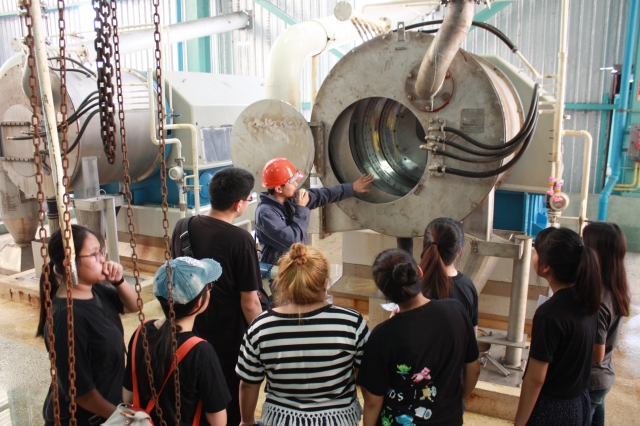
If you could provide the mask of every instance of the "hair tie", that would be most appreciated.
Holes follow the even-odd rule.
[[[434,246],[438,247],[438,243],[436,242],[431,242],[431,245],[436,245]]]
[[[293,258],[297,258],[304,257],[306,253],[302,253],[302,254],[297,255]]]

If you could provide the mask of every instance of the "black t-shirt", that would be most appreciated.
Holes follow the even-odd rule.
[[[214,413],[225,409],[231,398],[217,357],[211,345],[206,342],[200,342],[192,348],[179,364],[181,407],[181,425],[192,426],[198,403],[202,399],[202,412],[199,425],[208,426],[205,413]],[[175,424],[175,391],[173,374],[161,394],[159,399],[165,421],[169,424]],[[136,371],[139,388],[141,380],[148,380],[146,370],[142,338],[141,334],[138,338],[136,350]],[[133,392],[131,364],[131,357],[134,334],[128,345],[127,365],[124,380],[124,388]],[[152,338],[159,330],[154,326],[155,320],[151,320],[145,324],[148,338]],[[195,335],[191,332],[184,332],[177,335],[178,347]],[[154,408],[150,414],[155,425],[161,425]],[[146,407],[150,399],[141,397],[140,402],[142,409]],[[155,383],[156,389],[160,388],[161,384]]]
[[[474,327],[478,325],[478,294],[474,284],[469,278],[460,272],[458,272],[456,276],[452,277],[454,285],[451,288],[450,298],[457,300],[462,304],[469,316]]]
[[[95,389],[108,401],[115,405],[122,401],[122,387],[125,365],[125,352],[123,326],[119,315],[125,311],[117,291],[110,285],[97,283],[92,286],[93,299],[84,300],[74,299],[73,304],[74,323],[75,384],[77,396],[82,396]],[[55,339],[56,363],[58,374],[60,408],[62,423],[67,424],[70,418],[68,407],[70,401],[68,397],[69,381],[69,350],[67,342],[67,315],[66,298],[54,297],[52,311],[54,324],[53,329]],[[54,425],[52,393],[50,388],[42,410],[46,425]],[[78,425],[87,425],[93,414],[77,406],[76,417]],[[47,348],[47,328],[44,333]]]
[[[461,371],[464,364],[475,361],[479,354],[477,344],[472,325],[462,305],[457,300],[448,299],[444,300],[433,300],[422,307],[398,314],[377,326],[367,342],[356,383],[375,395],[384,396],[384,403],[377,424],[462,425],[462,400]]]
[[[196,317],[194,331],[196,335],[205,339],[211,343],[218,354],[238,353],[244,333],[248,327],[240,305],[240,292],[256,291],[261,283],[259,264],[254,240],[248,232],[229,223],[203,215],[193,217],[189,224],[190,241],[195,259],[211,258],[219,262],[222,268],[222,274],[213,287],[209,305],[206,311]],[[174,258],[182,256],[180,236],[182,227],[182,221],[187,219],[182,219],[176,223],[172,240],[172,254]]]
[[[587,316],[584,309],[579,302],[577,294],[574,288],[570,287],[558,291],[536,310],[533,321],[530,353],[530,357],[545,363],[549,363],[546,377],[541,392],[552,397],[568,399],[578,397],[588,387],[592,361],[592,356],[597,326],[597,315]]]

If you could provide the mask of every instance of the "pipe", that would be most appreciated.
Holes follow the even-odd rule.
[[[441,88],[447,71],[451,63],[470,29],[474,14],[474,0],[451,0],[448,5],[449,11],[434,39],[428,49],[420,66],[416,80],[415,89],[418,96],[424,99],[433,99]]]
[[[633,191],[637,189],[637,186],[640,168],[640,163],[635,163],[634,169],[634,173],[632,183],[628,184],[619,184],[614,187],[614,190],[625,191]]]
[[[340,21],[331,16],[315,20],[307,21],[294,25],[286,29],[276,40],[271,50],[268,69],[265,79],[265,94],[267,99],[276,99],[285,101],[301,111],[301,94],[300,81],[305,60],[310,56],[316,56],[335,46],[357,39],[358,34],[353,24],[349,21]]]
[[[553,136],[552,159],[552,165],[551,176],[558,182],[562,181],[563,167],[562,142],[564,115],[564,106],[566,94],[566,75],[568,35],[569,5],[569,0],[562,0],[560,42],[558,56],[557,86]]]
[[[625,42],[623,62],[620,87],[620,97],[619,110],[614,110],[612,120],[612,130],[608,156],[607,176],[605,185],[600,195],[598,217],[598,221],[605,221],[607,217],[608,204],[610,196],[614,188],[620,177],[621,171],[621,156],[623,140],[623,136],[628,124],[628,113],[630,97],[630,92],[629,83],[632,77],[632,72],[633,58],[636,52],[636,43],[639,26],[638,16],[640,12],[640,0],[631,0],[629,7],[627,30],[625,38]]]
[[[211,35],[239,29],[244,29],[248,27],[250,23],[250,16],[245,10],[231,13],[184,22],[174,24],[163,27],[162,40],[167,36],[166,32],[171,31],[171,42],[176,43]],[[154,37],[155,28],[151,28],[135,31],[120,33],[120,53],[121,55],[153,48],[155,46]]]
[[[529,276],[532,247],[532,237],[527,235],[515,235],[516,243],[521,244],[523,249],[522,255],[519,259],[515,259],[513,265],[513,280],[511,292],[508,327],[506,339],[511,342],[524,343],[524,332]],[[517,368],[521,367],[522,361],[522,347],[507,346],[505,356],[505,366],[513,368]]]
[[[196,214],[200,214],[199,177],[198,150],[197,137],[197,130],[194,125],[187,123],[176,123],[172,124],[165,124],[165,130],[170,130],[181,129],[190,130],[191,136],[192,166],[193,172],[193,176],[189,175],[184,177],[184,181],[189,178],[194,178],[194,204]],[[156,136],[155,107],[155,103],[153,87],[151,78],[147,78],[149,97],[150,137],[153,144],[159,146],[160,143]],[[177,138],[165,138],[166,145],[172,144],[176,144],[176,158],[182,158],[182,142]],[[152,76],[152,70],[148,69],[148,76]]]
[[[47,49],[43,29],[40,2],[32,1],[30,5],[30,12],[33,25],[33,34],[34,48],[41,99],[41,104],[44,115],[45,126],[48,142],[48,147],[52,172],[53,186],[59,212],[67,212],[68,208],[62,200],[66,190],[62,182],[63,173],[62,162],[56,118],[57,117],[53,101],[53,95],[48,64]],[[65,250],[69,250],[69,255],[66,259],[69,263],[70,277],[73,287],[78,284],[75,248],[72,233],[70,228],[71,224],[66,222],[62,214],[59,221],[62,232],[69,237],[63,239]]]
[[[583,167],[582,172],[582,180],[580,204],[578,218],[579,234],[582,235],[582,231],[586,225],[590,174],[590,169],[592,150],[592,136],[585,130],[563,130],[563,136],[569,136],[582,137],[584,140]]]

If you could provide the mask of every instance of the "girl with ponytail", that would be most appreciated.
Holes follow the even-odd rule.
[[[454,262],[461,256],[464,240],[464,232],[459,222],[449,218],[438,218],[429,223],[424,231],[423,249],[420,261],[420,267],[425,272],[422,276],[423,290],[425,297],[432,299],[441,299],[452,298],[459,301],[465,308],[474,327],[477,332],[478,320],[478,294],[474,284],[470,279],[456,269]]]
[[[605,408],[604,399],[614,383],[616,375],[612,358],[613,351],[617,344],[623,318],[629,315],[630,307],[630,293],[624,263],[624,259],[626,252],[626,238],[622,230],[615,223],[601,222],[593,222],[586,226],[583,232],[584,243],[595,250],[600,261],[602,284],[602,301],[598,314],[598,323],[590,381],[589,390],[591,401],[591,426],[600,426],[605,424]]]
[[[83,226],[73,225],[71,229],[75,248],[78,284],[70,290],[73,303],[76,405],[77,409],[75,416],[78,425],[97,424],[111,415],[122,400],[122,386],[125,368],[124,361],[125,352],[123,330],[120,314],[137,311],[136,294],[132,286],[124,281],[122,265],[105,259],[104,241],[100,235]],[[56,362],[58,381],[60,416],[63,425],[68,424],[71,416],[69,410],[69,355],[67,321],[66,262],[61,232],[58,230],[51,235],[48,246],[50,271],[49,278],[53,325],[46,320],[44,273],[40,281],[40,318],[36,335],[43,337],[48,347],[49,343],[47,336],[51,328],[55,339]],[[54,425],[54,406],[51,388],[44,403],[43,413],[46,425]]]
[[[241,426],[255,425],[254,415],[261,383],[267,377],[266,400],[262,408],[262,422],[268,426],[339,426],[358,426],[362,411],[356,393],[355,378],[369,333],[365,320],[358,312],[326,303],[326,292],[329,281],[329,265],[325,256],[317,249],[296,242],[278,261],[277,295],[278,307],[262,313],[252,323],[245,335],[236,370],[241,379],[240,394]]]
[[[520,399],[515,421],[515,426],[560,424],[568,426],[581,426],[589,424],[590,406],[588,389],[597,325],[597,313],[600,306],[601,290],[600,268],[597,256],[593,249],[585,245],[578,234],[566,228],[547,228],[538,234],[535,241],[535,251],[533,257],[533,267],[538,275],[547,280],[554,295],[536,310],[533,321],[529,359],[523,380]]]
[[[373,266],[373,275],[376,285],[387,298],[399,305],[399,312],[375,328],[367,344],[357,382],[361,387],[364,398],[364,426],[376,426],[386,424],[404,424],[463,425],[463,400],[469,396],[477,383],[480,371],[478,359],[479,352],[473,327],[462,305],[456,299],[430,300],[422,294],[422,270],[405,250],[390,249],[378,254]]]

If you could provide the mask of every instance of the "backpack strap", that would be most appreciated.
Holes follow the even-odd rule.
[[[191,216],[191,217],[184,219],[181,226],[181,232],[180,237],[182,253],[182,256],[193,257],[193,251],[191,245],[189,234],[189,224],[192,219],[195,216]]]
[[[133,406],[138,408],[140,407],[140,403],[138,387],[136,371],[135,350],[136,350],[138,337],[143,326],[142,323],[137,329],[135,333],[131,353],[132,373],[133,395]],[[147,320],[143,323],[145,324],[147,323],[152,320]]]
[[[176,354],[177,355],[178,363],[183,359],[194,346],[201,342],[207,342],[204,339],[194,336],[190,338],[179,347]],[[176,363],[172,362],[166,378],[160,390],[157,394],[158,398],[162,392],[168,381],[174,371]],[[144,411],[149,415],[155,406],[155,402],[152,398],[147,405]]]

